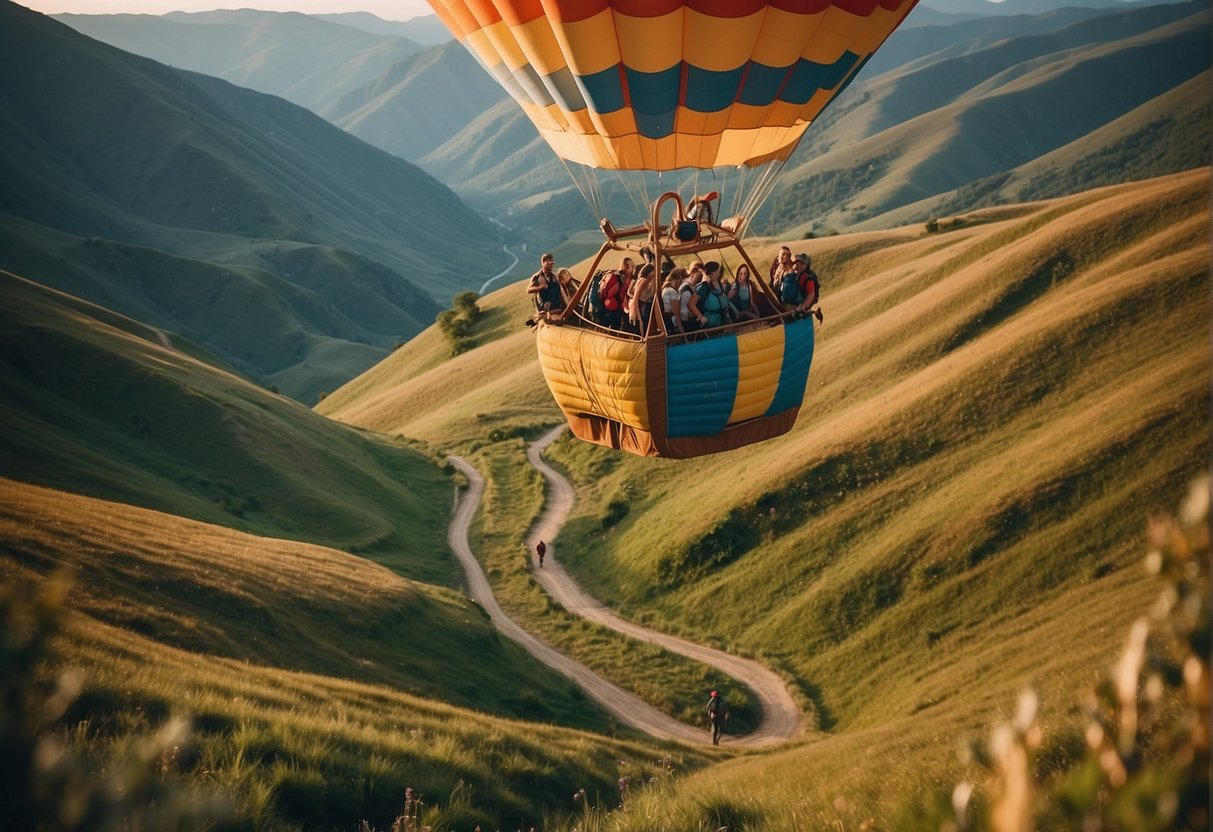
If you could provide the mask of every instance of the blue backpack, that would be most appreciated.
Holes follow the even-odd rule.
[[[796,272],[792,271],[787,273],[781,278],[780,285],[780,299],[783,303],[792,304],[798,303],[803,299],[800,295]]]
[[[592,278],[589,289],[587,293],[587,299],[591,316],[596,320],[602,320],[606,316],[607,311],[601,291],[601,286],[604,279],[609,273],[604,270],[597,270]]]

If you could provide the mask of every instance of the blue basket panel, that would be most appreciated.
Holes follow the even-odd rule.
[[[714,436],[724,429],[733,410],[739,379],[737,337],[729,335],[692,343],[668,346],[666,352],[667,434],[672,437]]]
[[[776,393],[765,415],[770,416],[798,406],[803,402],[814,349],[814,338],[813,317],[807,317],[801,320],[791,322],[785,326],[785,343],[779,381]]]

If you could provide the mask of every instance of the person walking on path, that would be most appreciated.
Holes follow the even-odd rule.
[[[536,547],[536,551],[537,559],[540,567],[542,569],[547,548],[544,541],[540,540]]]
[[[712,737],[713,745],[719,745],[721,735],[728,718],[728,706],[716,690],[712,690],[706,708],[707,713],[712,726]]]

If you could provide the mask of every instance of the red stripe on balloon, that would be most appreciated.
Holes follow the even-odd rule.
[[[678,10],[686,5],[685,0],[615,0],[610,4],[616,13],[632,17],[647,18],[664,16]]]
[[[685,4],[686,8],[709,16],[721,18],[737,18],[746,17],[763,10],[769,5],[774,5],[766,0],[686,0]]]

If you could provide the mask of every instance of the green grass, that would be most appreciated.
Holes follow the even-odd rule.
[[[425,803],[420,816],[437,830],[470,829],[475,825],[526,828],[544,817],[564,818],[573,812],[572,794],[582,787],[596,799],[610,799],[622,772],[642,780],[661,769],[657,761],[669,755],[653,746],[459,709],[383,686],[271,668],[256,663],[198,656],[76,614],[54,646],[62,663],[85,670],[85,685],[63,720],[65,748],[93,761],[100,771],[129,759],[141,736],[153,734],[171,716],[185,717],[192,728],[189,740],[156,760],[160,777],[177,776],[203,795],[220,793],[230,805],[231,824],[220,828],[280,830],[350,829],[362,818],[385,829],[401,809],[405,787],[412,788]],[[681,769],[703,764],[697,756],[676,752],[672,761]]]
[[[912,229],[804,242],[823,272],[825,321],[800,422],[788,436],[732,453],[687,461],[642,460],[563,438],[548,453],[578,484],[578,504],[559,541],[562,561],[591,592],[630,618],[766,660],[788,674],[826,736],[798,748],[720,767],[677,788],[681,801],[732,805],[759,829],[892,821],[916,788],[957,782],[956,742],[991,721],[1029,680],[1041,685],[1049,702],[1071,702],[1114,654],[1128,622],[1151,602],[1139,565],[1145,516],[1155,508],[1173,506],[1192,475],[1207,464],[1209,427],[1208,169],[985,215],[943,237]],[[407,384],[380,395],[373,412],[350,403],[336,415],[450,448],[486,448],[482,425],[520,426],[543,417],[533,391],[538,372],[527,338],[510,334],[461,357],[483,383],[430,391],[428,412],[420,411],[423,388]],[[519,514],[530,512],[534,485],[518,482],[519,449],[508,450],[492,474],[528,494]],[[487,309],[521,304],[519,287],[508,287],[482,300]],[[1048,715],[1062,737],[1079,730],[1072,712]],[[520,559],[521,522],[496,546]]]
[[[415,579],[454,586],[463,579],[445,549],[445,522],[453,485],[434,461],[407,445],[337,425],[289,401],[215,369],[183,353],[163,349],[152,330],[102,309],[8,275],[0,275],[6,302],[0,312],[0,410],[7,428],[0,437],[0,470],[12,478],[155,509],[265,535],[315,542],[363,554]]]
[[[541,475],[526,463],[524,440],[517,439],[490,444],[479,450],[473,460],[487,480],[482,505],[470,535],[473,551],[481,558],[498,599],[509,615],[552,646],[590,667],[624,689],[633,691],[654,707],[690,725],[704,727],[703,707],[710,689],[726,690],[730,705],[729,731],[742,734],[754,729],[762,716],[747,689],[722,673],[703,664],[633,640],[569,614],[545,594],[529,574],[533,555],[524,542],[535,518],[543,508],[543,481]]]
[[[0,480],[4,500],[0,523],[7,549],[0,570],[6,581],[68,569],[76,576],[71,606],[90,619],[198,655],[373,684],[494,714],[606,731],[611,726],[604,714],[562,677],[541,667],[514,643],[500,636],[480,607],[457,592],[407,580],[361,558],[314,545],[257,537],[156,512]]]

